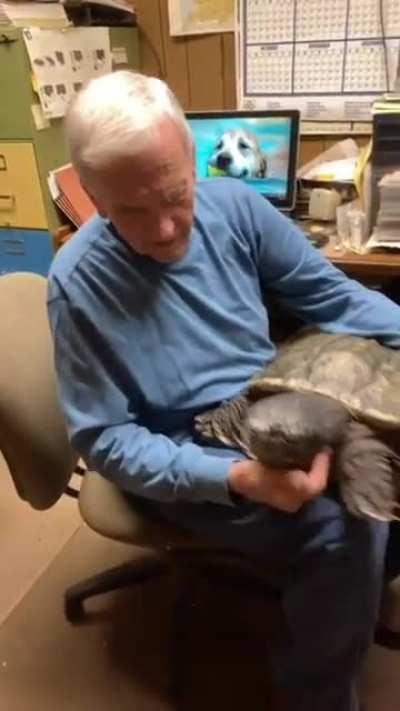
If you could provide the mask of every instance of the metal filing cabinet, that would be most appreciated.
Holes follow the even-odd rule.
[[[53,255],[52,238],[48,230],[0,229],[0,275],[17,271],[32,272],[47,276]]]

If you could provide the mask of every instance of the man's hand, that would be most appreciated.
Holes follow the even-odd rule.
[[[328,479],[331,456],[330,451],[322,451],[315,456],[309,472],[298,470],[287,471],[268,469],[257,461],[247,460],[232,464],[228,476],[228,485],[232,492],[241,495],[250,500],[276,508],[286,512],[293,513],[298,511],[304,503],[320,495],[326,488]]]

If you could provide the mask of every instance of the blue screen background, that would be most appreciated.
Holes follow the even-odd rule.
[[[214,117],[212,118],[192,118],[188,120],[193,134],[196,152],[196,170],[198,179],[205,179],[209,177],[208,162],[222,134],[226,131],[241,128],[252,132],[257,136],[260,146],[268,161],[268,174],[266,178],[256,179],[242,179],[265,197],[272,197],[285,198],[288,190],[288,176],[291,124],[291,118],[233,117]]]

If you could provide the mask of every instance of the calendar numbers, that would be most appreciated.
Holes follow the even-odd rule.
[[[274,44],[248,48],[248,65],[251,69],[248,73],[248,89],[249,93],[273,94],[286,93],[290,94],[292,91],[292,67],[293,47],[290,43],[281,45]]]
[[[361,38],[365,39],[372,38],[392,37],[400,35],[400,4],[399,0],[388,0],[382,3],[382,12],[381,14],[380,0],[350,0],[349,13],[348,38]]]
[[[294,10],[296,0],[248,0],[247,5],[247,13],[246,18],[248,42],[258,44],[276,42],[278,43],[288,41],[292,42],[294,38]]]
[[[385,29],[385,33],[386,37],[398,37],[400,34],[400,4],[399,0],[387,0],[387,10],[384,14]]]
[[[348,0],[303,0],[303,2],[297,3],[296,24],[296,41],[330,40],[341,39],[345,39],[347,8]]]
[[[369,91],[381,93],[388,90],[393,84],[396,75],[399,58],[399,40],[386,40],[386,54],[382,40],[362,40],[348,43],[344,81],[344,91],[356,93]]]
[[[321,93],[325,94],[334,93],[336,94],[341,91],[341,86],[342,68],[344,53],[344,42],[337,42],[333,43],[325,42],[306,44],[302,43],[296,44],[295,63],[295,75],[294,92],[301,94],[314,94]]]
[[[345,92],[374,91],[383,91],[387,89],[386,81],[383,44],[381,40],[367,40],[359,41],[349,42],[347,50],[344,89]]]

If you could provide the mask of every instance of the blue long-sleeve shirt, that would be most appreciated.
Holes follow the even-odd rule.
[[[231,504],[226,479],[234,454],[201,447],[192,441],[192,419],[196,413],[242,391],[252,375],[276,354],[270,338],[268,316],[262,298],[265,289],[273,292],[302,319],[326,330],[378,337],[388,345],[400,347],[400,308],[377,292],[366,289],[332,266],[306,239],[294,224],[240,181],[220,178],[198,183],[189,249],[183,258],[171,264],[161,264],[137,254],[121,240],[110,223],[96,215],[58,254],[50,272],[48,305],[55,346],[55,358],[60,397],[72,444],[90,466],[128,491],[161,502],[187,501]]]

